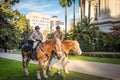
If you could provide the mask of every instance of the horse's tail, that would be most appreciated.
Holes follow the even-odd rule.
[[[19,45],[19,49],[21,49],[25,43],[26,42],[21,42]]]
[[[24,56],[26,51],[25,52],[24,45],[22,45],[21,48],[22,58]]]

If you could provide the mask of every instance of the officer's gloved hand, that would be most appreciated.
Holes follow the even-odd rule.
[[[37,39],[35,40],[41,42],[41,40]]]

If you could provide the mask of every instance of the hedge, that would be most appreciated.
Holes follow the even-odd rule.
[[[83,54],[81,55],[85,56],[94,57],[107,58],[119,58],[120,60],[120,52],[83,52]]]

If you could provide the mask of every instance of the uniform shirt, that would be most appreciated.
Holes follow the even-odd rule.
[[[58,39],[63,40],[63,36],[61,30],[60,32],[56,31],[54,33],[54,38],[60,38]]]
[[[43,38],[42,33],[40,32],[34,32],[30,35],[30,39],[33,40],[41,40],[42,42]]]

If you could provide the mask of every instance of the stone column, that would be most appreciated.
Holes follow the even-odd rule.
[[[110,17],[110,8],[109,10],[110,5],[110,3],[109,5],[110,0],[105,0],[105,16],[106,18]]]
[[[97,7],[97,11],[96,16],[97,14],[97,20],[100,16],[100,0],[98,0],[98,3],[96,7]]]
[[[100,0],[100,16],[101,18],[105,16],[105,0]]]
[[[120,26],[120,0],[99,0],[100,2],[100,6],[99,4],[100,8],[100,15],[98,19],[99,26],[103,31],[108,32],[110,31],[109,27],[110,28],[114,26]]]
[[[91,13],[90,18],[95,18],[95,10],[94,5],[91,4],[91,8],[90,13]]]
[[[109,10],[105,12],[108,12],[110,17],[113,18],[120,18],[120,0],[106,0],[106,8],[107,6]]]
[[[89,17],[88,16],[88,2],[89,1],[85,0],[85,16]]]
[[[116,4],[115,9],[115,16],[116,18],[120,18],[120,0],[115,0],[115,6]]]
[[[116,14],[115,5],[116,7],[115,2],[115,0],[110,0],[109,2],[110,6],[109,4],[109,10],[110,16],[111,18],[115,17],[115,12]]]

